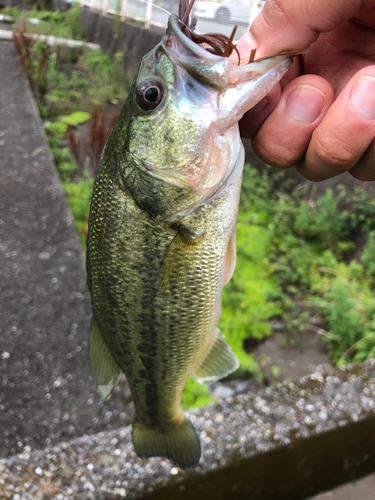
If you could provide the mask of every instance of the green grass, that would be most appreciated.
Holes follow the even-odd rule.
[[[194,408],[204,406],[216,400],[209,394],[207,387],[197,382],[191,378],[189,378],[185,386],[182,397],[182,406],[184,410],[190,408]]]
[[[240,362],[240,368],[233,376],[251,376],[262,379],[262,372],[252,355],[245,352],[243,343],[250,338],[264,339],[272,334],[267,320],[274,317],[282,317],[289,332],[288,342],[304,328],[309,328],[312,316],[318,314],[327,324],[322,334],[334,362],[340,365],[354,361],[360,361],[375,356],[375,300],[373,293],[375,282],[375,226],[375,218],[371,224],[363,214],[372,215],[373,205],[372,199],[359,191],[348,193],[342,188],[335,194],[329,190],[314,204],[305,199],[304,194],[294,195],[288,194],[288,187],[275,188],[275,176],[269,172],[261,175],[246,165],[237,228],[237,265],[233,278],[223,290],[222,311],[219,326]],[[87,227],[87,217],[92,185],[92,180],[84,180],[77,184],[64,182],[64,188],[83,243]],[[189,379],[183,394],[183,408],[201,406],[213,400],[207,388]],[[368,237],[359,262],[348,257],[353,248],[353,234],[362,230]],[[307,311],[292,305],[295,300],[312,302],[317,305]],[[341,209],[340,202],[350,203],[355,209]],[[276,373],[278,367],[272,367]]]
[[[250,169],[245,169],[244,184],[245,197],[239,221],[252,214],[251,206],[257,206],[261,215],[258,219],[264,235],[264,246],[270,273],[276,281],[276,294],[273,298],[280,304],[282,317],[291,334],[306,328],[315,329],[310,320],[318,313],[327,325],[323,334],[333,361],[339,365],[362,360],[375,356],[375,300],[373,296],[375,281],[375,204],[372,196],[360,189],[349,191],[340,185],[335,193],[329,189],[314,202],[309,198],[308,193],[303,191],[290,193],[289,189],[275,188],[271,171],[260,175]],[[358,261],[350,256],[356,250],[354,241],[361,233],[367,240]],[[286,307],[285,303],[293,304],[293,300],[316,303],[316,307],[307,311],[292,305]],[[249,182],[255,187],[250,193]]]
[[[63,125],[75,127],[85,122],[90,118],[90,114],[86,112],[81,111],[77,111],[70,114],[71,115],[62,116],[58,119]]]
[[[91,50],[84,47],[80,49],[71,49],[61,46],[51,48],[42,39],[20,48],[20,56],[38,104],[41,117],[50,121],[56,121],[60,115],[70,115],[75,112],[82,112],[91,113],[94,106],[104,107],[113,102],[124,102],[130,87],[130,78],[121,67],[122,53],[117,53],[114,61],[99,49]],[[44,20],[42,26],[62,27],[67,26],[71,28],[76,25],[70,21],[78,10],[72,9],[66,13],[29,11],[21,15],[29,17],[35,13],[39,18]],[[19,29],[29,31],[29,25],[25,26],[24,21],[18,23]],[[59,36],[63,33],[54,33]],[[79,16],[75,21],[79,22]]]
[[[240,212],[237,227],[237,265],[233,278],[223,290],[222,311],[219,326],[240,362],[240,367],[236,374],[240,376],[250,374],[260,376],[260,370],[252,355],[246,353],[243,348],[245,340],[252,338],[262,339],[273,334],[266,320],[278,315],[282,312],[279,304],[273,301],[273,297],[280,295],[277,280],[270,274],[271,268],[267,256],[267,250],[268,234],[266,229],[246,221],[254,214],[250,212]]]
[[[63,185],[64,191],[67,197],[68,203],[73,215],[78,233],[85,249],[86,247],[86,241],[88,222],[88,216],[91,198],[93,183],[93,179],[81,179],[78,183],[68,182],[64,182]]]
[[[24,11],[16,7],[6,7],[0,11],[2,14],[12,16],[15,20],[15,29],[23,28],[28,33],[40,34],[50,36],[55,36],[61,38],[80,40],[84,39],[80,21],[80,6],[76,4],[66,12],[38,10],[35,5],[31,10]],[[40,20],[39,24],[33,24],[30,20],[31,18]]]

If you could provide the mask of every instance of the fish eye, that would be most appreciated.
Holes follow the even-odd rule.
[[[164,91],[160,83],[156,80],[149,79],[140,83],[137,89],[136,94],[136,99],[138,104],[142,109],[147,110],[152,110],[156,108],[160,103],[162,99]]]

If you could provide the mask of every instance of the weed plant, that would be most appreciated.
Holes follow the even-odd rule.
[[[372,295],[375,284],[375,205],[373,196],[358,188],[350,192],[343,186],[339,186],[336,193],[329,189],[315,201],[310,196],[307,187],[290,192],[285,185],[275,189],[275,177],[268,171],[261,174],[250,168],[245,168],[244,180],[239,221],[250,229],[254,222],[263,235],[266,251],[263,255],[266,275],[273,276],[270,303],[281,305],[281,315],[290,334],[307,328],[322,334],[334,361],[339,365],[355,361],[361,361],[375,355],[375,300]],[[247,260],[237,268],[234,284],[241,275],[246,276],[251,261]],[[314,327],[317,312],[325,322],[326,329]],[[254,256],[254,243],[246,239],[246,244]],[[364,238],[366,242],[362,249],[357,249],[357,242]],[[239,241],[239,256],[243,251],[243,244]],[[352,257],[355,249],[357,261]],[[278,183],[284,174],[278,175]],[[254,326],[249,327],[254,335]]]
[[[25,11],[18,8],[20,7],[6,7],[0,11],[2,14],[10,16],[14,18],[14,26],[16,30],[24,30],[28,33],[37,34],[62,38],[80,40],[84,40],[83,34],[80,21],[80,8],[78,4],[74,4],[73,7],[66,12],[39,10],[35,4],[31,9]],[[39,23],[32,22],[31,19],[37,19]]]
[[[131,81],[121,68],[122,53],[116,54],[114,61],[100,50],[93,51],[84,47],[78,51],[59,46],[52,48],[47,45],[44,40],[33,40],[25,31],[78,39],[83,39],[79,17],[79,7],[74,7],[66,13],[31,10],[26,12],[15,9],[3,9],[3,12],[16,18],[15,45],[23,68],[35,96],[41,117],[45,120],[45,128],[57,169],[63,182],[68,201],[76,221],[77,229],[84,244],[87,233],[87,220],[93,180],[102,149],[113,125],[116,113],[107,121],[106,105],[113,102],[119,104],[124,103]],[[80,136],[76,134],[76,127],[89,120],[87,139],[82,143]],[[34,28],[27,20],[33,17],[43,21]],[[90,165],[86,168],[85,158],[90,158]]]
[[[93,105],[102,107],[111,102],[124,102],[130,85],[130,80],[121,68],[122,54],[117,54],[113,62],[108,55],[103,53],[100,49],[93,51],[84,47],[80,49],[70,49],[63,46],[49,47],[44,40],[33,40],[26,32],[28,27],[24,19],[18,22],[18,28],[14,30],[14,41],[22,66],[29,80],[42,117],[51,121],[62,114],[68,115],[77,110],[91,112]],[[59,24],[56,20],[65,19],[75,13],[73,8],[65,14],[46,12],[38,12],[39,16],[49,20],[54,25],[64,25],[63,21]],[[74,23],[68,24],[72,30]]]

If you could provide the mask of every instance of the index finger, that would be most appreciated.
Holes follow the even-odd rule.
[[[375,0],[267,0],[262,11],[252,24],[250,31],[258,47],[257,58],[271,55],[286,50],[302,50],[308,48],[310,44],[316,40],[321,32],[329,32],[342,23],[350,19],[361,9],[371,7],[375,4]]]

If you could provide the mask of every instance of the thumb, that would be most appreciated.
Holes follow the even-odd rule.
[[[285,50],[302,50],[308,48],[310,44],[316,40],[321,32],[329,32],[345,21],[349,20],[360,10],[375,5],[375,0],[267,0],[262,11],[254,21],[250,29],[251,34],[258,47],[257,57],[270,56]]]

